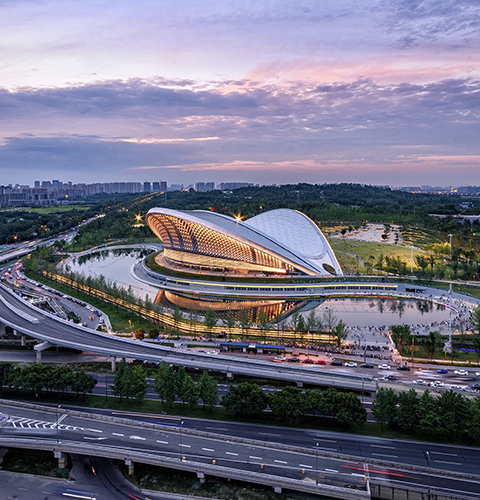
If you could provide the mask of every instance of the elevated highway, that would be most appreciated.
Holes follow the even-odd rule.
[[[360,392],[375,392],[376,388],[371,376],[339,373],[327,368],[296,366],[242,358],[234,358],[224,355],[213,356],[203,353],[177,350],[172,348],[123,339],[65,321],[39,309],[17,295],[5,285],[0,284],[0,323],[13,328],[16,332],[43,341],[36,347],[38,358],[41,362],[41,350],[54,345],[102,354],[114,358],[128,358],[151,362],[163,361],[175,365],[181,365],[194,369],[221,372],[231,378],[235,375],[239,375],[293,382],[300,386],[304,384],[323,387],[332,387]]]

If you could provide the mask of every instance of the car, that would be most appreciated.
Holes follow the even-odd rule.
[[[471,385],[471,389],[476,392],[480,392],[480,384],[476,383]]]
[[[393,374],[390,374],[385,377],[388,381],[395,381],[399,378],[397,376]]]
[[[346,362],[345,365],[347,367],[357,367],[357,363],[352,361],[348,361],[350,362]]]
[[[377,366],[379,367],[377,368],[384,370],[390,370],[390,366],[387,364],[381,364]]]
[[[416,379],[418,380],[413,380],[412,384],[413,383],[415,385],[422,386],[426,386],[428,385],[427,382],[422,379]]]
[[[273,362],[277,362],[279,363],[284,361],[285,359],[286,358],[282,356],[278,356],[273,358]]]
[[[302,363],[307,364],[314,364],[315,362],[314,360],[310,358],[307,358],[302,360]]]
[[[480,372],[475,372],[475,375],[480,377]]]
[[[448,372],[448,370],[444,368],[440,368],[442,369],[438,369],[437,372],[437,373],[442,374],[447,374]]]
[[[287,362],[295,363],[299,363],[301,361],[298,358],[294,357],[290,358],[289,359],[288,357]]]
[[[455,370],[454,373],[455,375],[466,376],[468,375],[468,371],[463,369],[457,369],[459,370]]]
[[[326,364],[325,360],[321,359],[320,359],[316,361],[315,360],[315,364],[322,365],[326,365]]]
[[[374,365],[370,363],[364,363],[360,365],[361,368],[365,368],[372,369],[374,368]]]
[[[397,370],[404,371],[410,371],[410,367],[409,366],[405,364],[406,365],[401,365],[397,367]]]
[[[342,366],[342,361],[340,360],[333,360],[330,364],[333,366]]]
[[[445,387],[445,384],[441,381],[439,381],[437,380],[432,383],[433,388],[434,387]]]

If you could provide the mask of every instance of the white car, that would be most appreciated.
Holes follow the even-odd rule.
[[[357,363],[352,361],[348,361],[350,362],[346,362],[344,366],[347,367],[357,367]]]
[[[454,373],[455,375],[466,376],[468,375],[468,371],[463,369],[458,369],[460,370],[455,370]]]
[[[435,381],[434,381],[432,385],[434,387],[438,387],[442,388],[446,386],[445,385],[442,381],[437,381],[439,380]]]
[[[415,385],[423,386],[427,386],[428,385],[427,382],[421,379],[417,379],[419,380],[413,380],[412,384],[413,383]]]
[[[377,368],[384,370],[390,370],[390,365],[386,364],[381,364],[377,366],[379,367]]]
[[[475,372],[475,375],[480,377],[480,372]]]

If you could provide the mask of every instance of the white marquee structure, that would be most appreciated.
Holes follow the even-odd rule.
[[[343,274],[340,266],[329,244],[315,223],[305,215],[297,211],[289,209],[278,209],[262,213],[243,222],[237,219],[211,211],[180,211],[163,208],[153,208],[146,214],[146,223],[163,242],[164,250],[160,257],[162,265],[169,266],[187,271],[232,273],[242,275],[269,275],[280,276],[291,275],[330,276]]]

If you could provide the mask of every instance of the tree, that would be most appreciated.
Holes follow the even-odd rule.
[[[176,374],[175,381],[175,389],[177,397],[182,401],[183,405],[185,405],[185,401],[186,401],[184,390],[185,390],[185,381],[187,374],[186,376],[185,368],[184,366],[180,366]]]
[[[239,311],[238,316],[238,317],[242,331],[244,335],[244,336],[248,337],[248,333],[250,325],[250,321],[248,309],[244,308]]]
[[[50,385],[53,390],[63,393],[67,391],[69,386],[71,386],[74,376],[72,368],[68,366],[58,366],[53,369],[52,374]]]
[[[480,397],[477,397],[472,400],[470,406],[470,418],[468,426],[469,430],[469,435],[478,443],[480,443]]]
[[[189,405],[192,412],[194,407],[197,403],[197,400],[199,396],[199,391],[196,385],[191,376],[187,374],[185,377],[184,382],[183,392],[185,400]]]
[[[222,319],[223,324],[227,327],[229,333],[231,334],[232,331],[235,326],[236,321],[234,316],[231,310],[228,310],[228,311],[224,319]]]
[[[140,328],[135,331],[134,336],[136,340],[143,340],[145,336],[145,330]]]
[[[471,319],[473,330],[479,334],[480,336],[480,306],[477,306],[473,312],[472,315]]]
[[[470,418],[470,408],[469,403],[465,396],[452,390],[442,392],[442,393],[438,400],[438,411],[440,426],[445,435],[460,437],[467,427],[467,423]]]
[[[419,399],[418,411],[419,415],[419,421],[420,431],[433,435],[438,431],[438,402],[436,398],[432,397],[429,390],[426,390]]]
[[[375,399],[372,404],[372,412],[376,421],[380,423],[383,431],[384,424],[392,425],[396,416],[397,408],[397,396],[392,388],[380,388],[377,392]]]
[[[299,418],[305,414],[307,410],[307,401],[304,394],[300,388],[294,387],[285,387],[281,390],[270,394],[268,398],[268,403],[273,414],[288,422],[294,421],[298,422]]]
[[[228,393],[223,396],[221,401],[226,413],[235,416],[250,417],[259,414],[267,408],[267,396],[258,385],[250,382],[243,382],[234,386],[230,386]]]
[[[312,339],[313,341],[313,332],[317,331],[322,329],[323,325],[323,323],[321,319],[316,316],[315,310],[313,310],[308,314],[306,322],[306,327],[307,333],[308,333],[312,334]]]
[[[257,321],[261,331],[263,332],[264,340],[265,342],[266,340],[266,336],[265,334],[268,326],[269,318],[266,312],[262,309],[263,310],[260,310],[257,317]]]
[[[217,316],[216,312],[212,309],[208,309],[205,314],[204,321],[206,327],[209,335],[209,339],[211,340],[212,336],[212,331],[215,326],[216,326],[217,322]]]
[[[441,334],[437,331],[430,331],[429,334],[420,338],[420,343],[427,354],[432,361],[434,356],[435,352],[439,346],[441,339]]]
[[[125,374],[128,368],[126,361],[121,361],[118,365],[115,373],[114,380],[114,384],[110,387],[112,392],[115,396],[119,396],[121,402],[126,393],[127,389],[125,386]]]
[[[218,386],[214,379],[205,371],[201,374],[199,389],[199,397],[202,399],[204,408],[206,406],[211,409],[217,404],[218,400]]]
[[[336,326],[334,328],[332,333],[336,341],[337,346],[340,347],[342,342],[343,341],[347,339],[348,335],[348,330],[345,323],[341,320],[340,320]]]
[[[351,393],[339,393],[339,396],[337,400],[336,419],[344,425],[348,425],[355,423],[363,428],[364,425],[367,419],[367,411],[359,399],[355,394],[350,392]]]
[[[324,312],[323,313],[323,323],[326,329],[330,334],[336,325],[338,321],[338,320],[334,313],[330,308],[326,308]]]
[[[179,324],[183,319],[183,314],[182,310],[177,307],[176,306],[172,314],[172,317],[174,325],[174,329],[175,335],[177,335],[178,337],[179,331]]]
[[[14,369],[13,364],[8,362],[0,362],[0,394],[3,394],[3,387],[8,385],[8,382]]]
[[[401,356],[404,347],[409,341],[411,337],[410,326],[403,324],[405,325],[393,325],[391,328],[391,335],[392,339],[396,346]]]
[[[145,397],[147,390],[148,386],[147,377],[147,373],[145,369],[141,366],[136,365],[133,369],[134,382],[133,386],[133,390],[134,396],[137,401],[143,401]]]
[[[418,414],[419,402],[417,393],[415,389],[411,389],[407,392],[403,391],[398,394],[398,403],[396,419],[401,429],[405,432],[409,432],[417,426],[418,422]]]
[[[161,399],[162,403],[166,401],[171,406],[175,398],[175,379],[173,371],[173,368],[164,361],[162,361],[155,375],[154,388],[159,398]]]
[[[477,358],[477,364],[479,364],[480,356],[480,333],[479,335],[475,335],[472,341],[472,344],[476,354]]]
[[[78,372],[74,373],[71,382],[71,387],[72,391],[76,392],[77,395],[83,394],[84,395],[87,393],[92,393],[97,383],[97,379],[87,373],[83,371]]]

